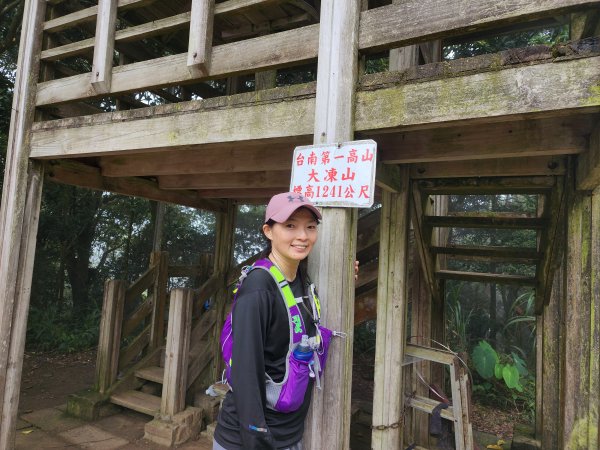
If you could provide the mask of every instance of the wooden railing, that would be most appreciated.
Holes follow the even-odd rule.
[[[89,74],[76,75],[61,79],[39,83],[36,104],[40,106],[94,97],[107,93],[116,94],[210,79],[298,64],[318,58],[319,23],[235,42],[212,46],[212,23],[216,17],[270,4],[284,3],[284,0],[231,0],[216,4],[213,11],[208,1],[193,0],[190,11],[116,31],[114,24],[118,9],[148,7],[152,0],[99,0],[99,5],[49,20],[44,23],[44,32],[51,34],[96,20],[96,37],[43,50],[41,57],[43,61],[55,61],[94,50],[94,63],[91,87]],[[577,9],[593,7],[598,3],[591,0],[559,0],[536,2],[517,0],[499,9],[494,1],[476,2],[465,11],[461,0],[447,0],[441,9],[437,0],[409,0],[361,12],[359,29],[359,49],[363,52],[371,52],[484,30],[551,17]],[[186,27],[190,29],[188,51],[112,68],[114,44],[138,40]],[[316,22],[316,10],[307,10],[303,13]],[[462,14],[446,14],[454,9]]]

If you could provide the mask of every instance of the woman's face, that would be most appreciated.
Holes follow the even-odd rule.
[[[288,220],[282,223],[276,223],[271,226],[267,224],[263,225],[263,231],[272,244],[272,251],[275,256],[288,260],[300,261],[306,258],[312,249],[317,239],[318,232],[316,219],[310,211],[304,208],[300,208],[292,214]]]

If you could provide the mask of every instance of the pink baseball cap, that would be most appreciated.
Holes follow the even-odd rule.
[[[265,223],[271,220],[280,223],[285,222],[298,208],[305,207],[315,214],[318,220],[323,219],[318,209],[314,206],[312,202],[305,197],[303,195],[291,192],[285,192],[273,196],[267,205],[265,217]]]

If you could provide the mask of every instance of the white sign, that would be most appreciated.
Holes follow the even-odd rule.
[[[372,206],[374,201],[375,176],[376,168],[376,142],[372,140],[362,140],[337,144],[304,146],[296,147],[294,151],[290,191],[303,195],[318,206],[353,207],[367,208]]]

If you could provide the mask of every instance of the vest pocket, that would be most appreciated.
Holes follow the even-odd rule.
[[[296,411],[303,403],[307,387],[309,382],[310,373],[309,364],[313,361],[302,361],[295,358],[293,354],[289,357],[288,375],[285,382],[280,385],[281,389],[273,409],[284,413]],[[267,380],[267,391],[269,391],[269,385],[272,381]]]

